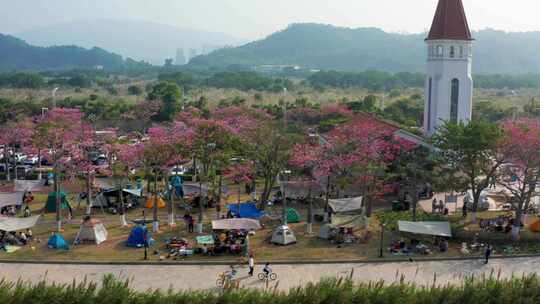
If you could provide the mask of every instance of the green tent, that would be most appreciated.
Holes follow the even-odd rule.
[[[56,212],[56,192],[51,192],[48,196],[46,203],[45,210],[48,212]],[[60,193],[61,205],[61,209],[71,209],[71,207],[67,199],[66,193],[60,190],[59,195]]]
[[[300,216],[298,212],[293,208],[288,208],[287,211],[287,222],[290,223],[299,223],[300,221]]]

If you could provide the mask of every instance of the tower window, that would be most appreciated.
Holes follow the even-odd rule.
[[[437,48],[437,57],[442,57],[443,55],[443,47],[442,45],[438,45]]]
[[[432,94],[432,79],[430,76],[428,83],[428,95],[427,114],[427,126],[426,131],[430,132],[429,131],[431,128],[431,118]]]
[[[456,47],[452,46],[450,48],[450,58],[454,58],[455,56],[455,48]]]
[[[459,57],[462,58],[463,58],[464,53],[463,50],[464,52],[463,46],[460,46],[459,49]]]
[[[451,82],[451,88],[450,109],[450,121],[453,123],[457,123],[458,119],[459,94],[459,80],[454,78]]]

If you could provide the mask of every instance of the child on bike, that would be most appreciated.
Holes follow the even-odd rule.
[[[270,267],[270,263],[268,262],[267,262],[264,267],[263,270],[263,271],[267,277],[270,273],[272,273],[272,271]]]

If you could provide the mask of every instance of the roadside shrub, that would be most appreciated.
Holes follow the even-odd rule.
[[[488,276],[465,278],[462,283],[454,285],[438,283],[435,278],[433,284],[425,287],[405,282],[404,277],[393,283],[375,282],[355,284],[350,278],[324,279],[317,283],[309,283],[302,287],[294,288],[284,292],[271,286],[267,289],[243,289],[227,291],[183,291],[177,292],[173,290],[137,292],[131,288],[129,281],[119,281],[111,275],[105,275],[101,285],[85,280],[79,283],[63,284],[50,284],[43,282],[31,284],[20,281],[14,283],[4,280],[0,281],[0,303],[10,304],[21,303],[53,303],[57,304],[78,303],[105,303],[109,304],[154,303],[185,303],[196,304],[217,303],[226,304],[277,303],[399,303],[403,304],[412,303],[418,304],[429,303],[461,304],[476,303],[540,303],[540,279],[535,275],[500,279],[492,274]]]

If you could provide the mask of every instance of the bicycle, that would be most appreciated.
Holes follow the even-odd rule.
[[[216,281],[216,286],[220,288],[224,288],[225,289],[233,287],[238,288],[239,282],[239,280],[234,278],[234,274],[228,271],[227,271],[219,274],[218,273],[218,278]]]
[[[258,274],[258,279],[261,281],[275,281],[277,278],[277,274],[273,272],[268,273],[262,272]]]

